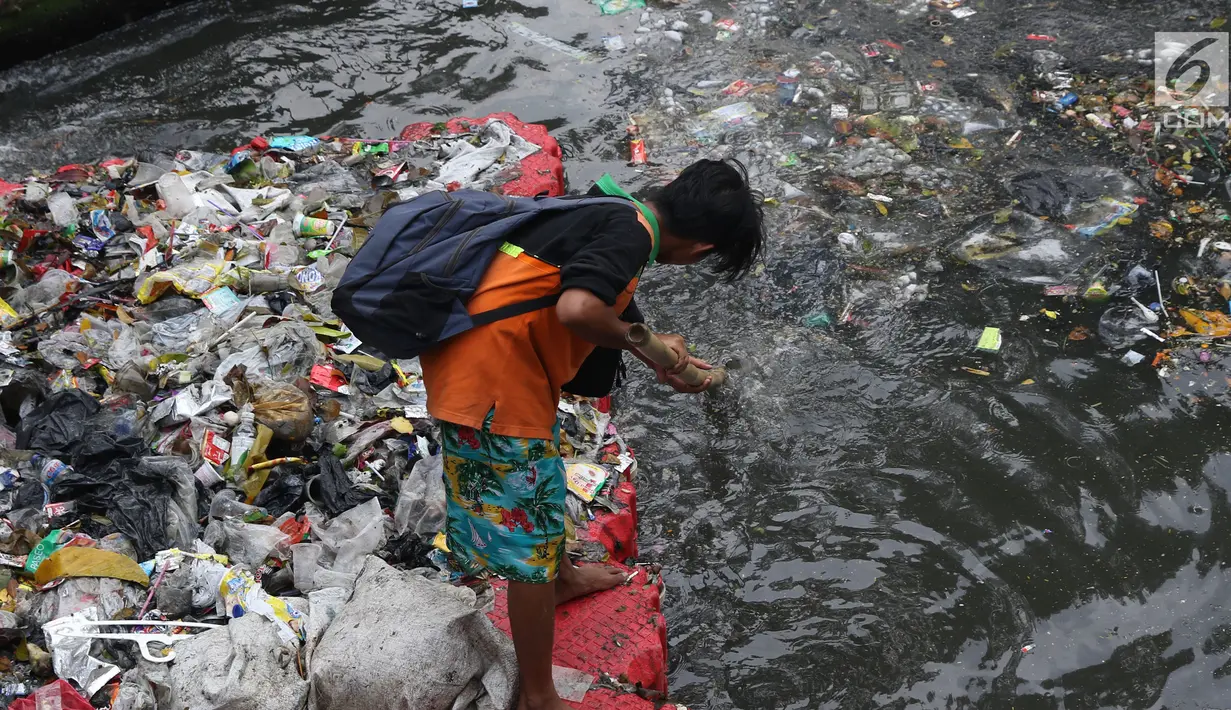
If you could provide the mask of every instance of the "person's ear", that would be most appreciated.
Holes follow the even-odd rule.
[[[690,242],[688,249],[688,258],[691,263],[695,263],[700,261],[710,254],[714,249],[716,245],[697,242]]]

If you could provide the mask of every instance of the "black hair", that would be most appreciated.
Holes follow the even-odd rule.
[[[762,195],[749,187],[746,168],[735,159],[725,161],[702,159],[687,167],[669,184],[652,190],[646,197],[657,207],[663,222],[662,228],[684,239],[714,245],[713,255],[718,257],[714,270],[731,281],[746,275],[752,268],[762,253],[764,238]]]

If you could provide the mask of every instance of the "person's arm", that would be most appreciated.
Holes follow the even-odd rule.
[[[678,391],[694,393],[705,391],[711,383],[709,379],[697,386],[688,385],[677,377],[689,364],[704,370],[713,368],[710,364],[689,355],[683,336],[663,334],[657,336],[676,353],[677,361],[673,367],[665,368],[653,362],[629,344],[627,334],[630,324],[620,319],[614,309],[592,293],[584,289],[568,289],[561,296],[556,306],[557,315],[563,324],[583,339],[602,347],[613,349],[628,349],[655,371],[660,383],[669,384]]]
[[[587,341],[599,346],[614,349],[631,349],[626,337],[630,324],[620,319],[614,308],[606,303],[592,292],[581,288],[570,288],[562,293],[556,307],[556,313],[562,323],[580,337]]]
[[[600,232],[561,267],[563,290],[556,306],[556,314],[562,323],[581,338],[600,347],[617,350],[630,350],[658,373],[658,379],[680,391],[701,391],[708,385],[708,381],[700,388],[689,387],[676,377],[690,363],[704,369],[711,369],[708,364],[689,356],[684,339],[676,335],[659,335],[661,339],[678,354],[676,365],[668,369],[657,365],[627,343],[627,333],[632,322],[645,322],[634,302],[630,301],[623,319],[614,307],[618,296],[643,267],[649,254],[651,244],[647,234],[630,210],[616,209],[607,212],[607,219]]]

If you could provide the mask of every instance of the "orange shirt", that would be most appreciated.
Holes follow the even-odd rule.
[[[463,426],[481,428],[489,412],[494,411],[491,432],[500,435],[551,440],[562,386],[571,380],[595,346],[579,337],[561,323],[553,307],[480,326],[449,339],[420,355],[430,415]],[[499,251],[467,306],[471,315],[558,292],[561,286],[560,269],[521,252],[517,257]],[[616,300],[614,311],[622,313],[633,297],[639,279],[633,278]],[[652,231],[640,211],[636,214],[652,242]]]

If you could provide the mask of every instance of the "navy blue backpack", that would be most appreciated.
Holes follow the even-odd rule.
[[[437,343],[475,327],[552,306],[560,298],[558,293],[471,315],[466,306],[501,246],[512,232],[539,214],[573,209],[596,204],[631,204],[618,196],[574,199],[509,197],[476,190],[458,190],[453,192],[435,191],[390,208],[376,224],[346,270],[332,298],[331,308],[360,340],[392,358],[411,358]]]

